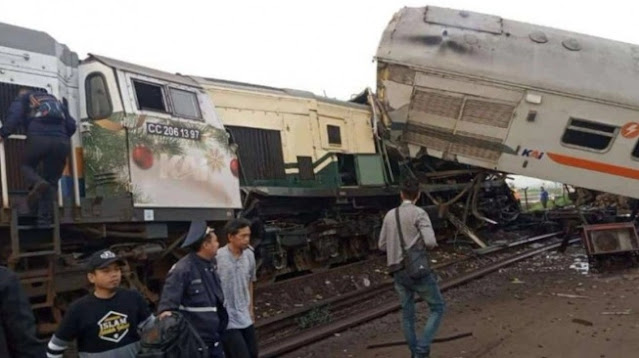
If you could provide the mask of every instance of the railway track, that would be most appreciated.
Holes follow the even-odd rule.
[[[261,320],[256,323],[261,349],[260,357],[275,357],[319,340],[348,328],[364,323],[399,309],[400,307],[395,294],[392,281],[388,280],[380,284],[317,302],[310,306],[292,310],[280,315]],[[443,279],[440,285],[442,290],[450,289],[504,267],[533,256],[539,253],[559,247],[560,243],[553,243],[537,248],[521,251],[524,246],[556,238],[559,232],[555,232],[518,241],[503,246],[477,250],[475,255],[432,266]]]

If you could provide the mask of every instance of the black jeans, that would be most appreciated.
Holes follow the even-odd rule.
[[[38,222],[43,222],[50,223],[52,218],[53,202],[57,197],[58,184],[65,166],[67,158],[70,152],[70,142],[68,138],[51,136],[35,136],[31,135],[27,137],[26,146],[26,150],[22,168],[23,174],[30,186],[42,181],[46,181],[49,185],[49,189],[42,194],[38,204]],[[37,172],[37,167],[42,162],[42,178]]]
[[[257,340],[254,325],[252,325],[244,329],[229,329],[224,333],[223,340],[224,350],[227,358],[258,358],[258,351]]]

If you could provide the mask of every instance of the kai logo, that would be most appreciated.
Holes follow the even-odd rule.
[[[170,157],[164,153],[160,155],[160,179],[166,179],[183,180],[188,179],[203,182],[208,180],[210,175],[210,167],[206,158],[190,156],[180,156],[176,155]]]
[[[100,339],[116,343],[120,342],[128,333],[130,326],[127,315],[112,311],[110,311],[97,322],[99,329],[98,335]]]
[[[539,160],[543,157],[545,153],[537,150],[528,149],[524,149],[521,155],[524,157],[529,157],[534,158]]]

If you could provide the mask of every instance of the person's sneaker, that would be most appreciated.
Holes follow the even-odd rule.
[[[27,196],[27,203],[30,208],[34,208],[37,204],[39,200],[42,195],[49,187],[49,183],[43,180],[36,183]]]

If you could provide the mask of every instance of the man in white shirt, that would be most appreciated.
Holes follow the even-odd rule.
[[[217,269],[221,282],[229,318],[228,325],[223,337],[223,345],[227,358],[258,358],[257,340],[254,327],[253,290],[253,284],[256,280],[256,265],[253,251],[249,244],[251,235],[250,222],[245,219],[235,219],[228,222],[223,230],[228,240],[227,244],[217,252]]]

